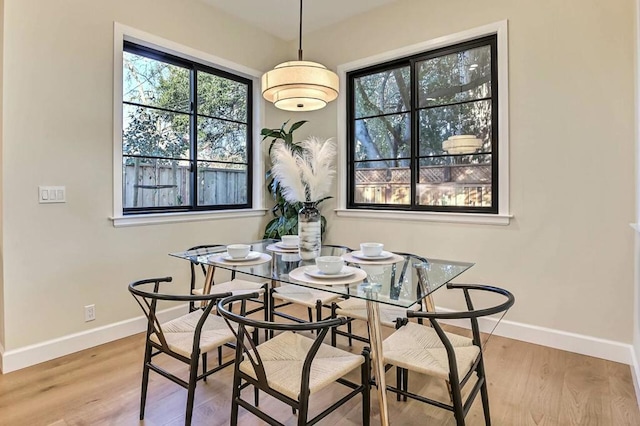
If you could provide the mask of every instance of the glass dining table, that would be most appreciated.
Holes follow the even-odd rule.
[[[381,425],[389,425],[387,405],[385,374],[382,352],[382,339],[380,317],[380,305],[390,305],[407,308],[419,302],[427,310],[433,309],[430,302],[432,293],[473,266],[473,263],[424,258],[418,255],[385,250],[378,256],[366,256],[360,251],[354,251],[341,255],[346,264],[339,273],[328,275],[318,270],[314,260],[301,260],[296,247],[291,247],[278,240],[268,239],[250,243],[251,249],[246,258],[236,259],[230,257],[223,246],[190,250],[169,254],[172,256],[208,266],[203,291],[208,294],[211,290],[215,268],[230,270],[234,276],[238,273],[269,280],[273,287],[293,285],[324,291],[346,297],[353,297],[366,301],[367,315],[373,368],[377,386]],[[321,256],[330,250],[331,246],[321,249]]]

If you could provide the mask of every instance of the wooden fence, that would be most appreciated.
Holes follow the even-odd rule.
[[[169,166],[141,165],[125,165],[123,179],[123,202],[125,207],[131,207],[178,206],[188,204],[190,199],[190,186],[189,182],[190,174],[188,167],[175,165]],[[198,186],[198,205],[215,205],[238,204],[247,203],[247,175],[246,170],[230,169],[211,169],[200,170]]]
[[[418,203],[425,205],[491,206],[491,166],[484,164],[468,164],[466,165],[428,166],[420,168],[420,179],[418,185]],[[124,207],[177,206],[190,203],[189,168],[182,166],[127,165],[124,170]],[[410,200],[410,170],[406,168],[387,168],[383,169],[357,169],[356,174],[356,202],[365,203],[398,204],[408,204]],[[212,168],[200,171],[198,186],[198,205],[221,205],[246,203],[247,191],[247,175],[246,170]]]
[[[419,182],[417,186],[418,192],[418,203],[424,205],[486,206],[491,206],[491,166],[484,164],[466,164],[462,165],[424,166],[420,169]],[[410,190],[411,172],[409,168],[402,168],[369,169],[356,169],[356,190],[355,199],[357,203],[410,204]]]

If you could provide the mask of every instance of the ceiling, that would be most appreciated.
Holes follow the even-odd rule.
[[[199,0],[205,3],[222,10],[284,40],[290,41],[298,38],[299,24],[299,0]],[[398,0],[303,0],[303,32],[306,33],[314,31],[367,11]]]

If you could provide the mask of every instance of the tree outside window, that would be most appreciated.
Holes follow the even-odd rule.
[[[370,208],[462,212],[497,213],[497,133],[497,99],[496,36],[491,36],[348,73],[349,173],[348,204],[350,208]],[[477,146],[464,149],[444,149],[443,144],[449,137],[467,135],[479,140]]]

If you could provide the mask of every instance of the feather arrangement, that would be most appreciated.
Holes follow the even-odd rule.
[[[319,138],[311,137],[300,143],[301,151],[296,153],[282,141],[274,145],[272,152],[274,185],[281,184],[283,197],[290,203],[309,201],[318,201],[328,195],[331,187],[332,180],[335,175],[334,160],[336,153],[336,146],[333,138],[323,141]]]

